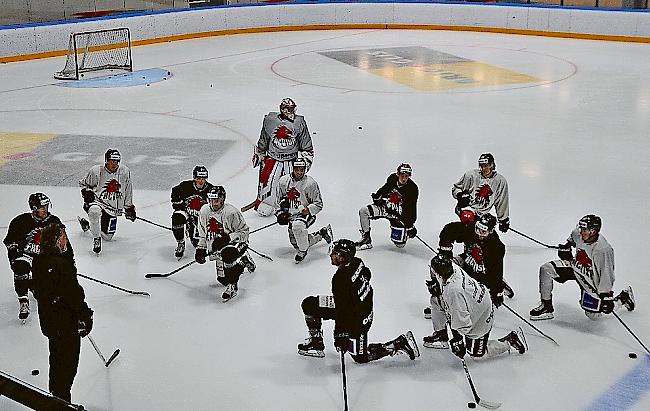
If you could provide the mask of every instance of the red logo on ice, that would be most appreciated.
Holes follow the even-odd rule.
[[[214,218],[213,217],[209,219],[208,224],[208,231],[211,233],[217,233],[221,232],[223,229],[223,225]]]
[[[577,249],[576,252],[576,256],[575,258],[577,265],[589,269],[592,267],[592,262],[591,260],[585,251],[585,250],[581,249]]]
[[[121,185],[116,179],[112,179],[106,183],[104,189],[105,192],[110,193],[116,193],[120,191]]]

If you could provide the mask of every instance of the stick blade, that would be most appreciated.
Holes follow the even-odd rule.
[[[241,207],[240,211],[243,212],[245,212],[255,207],[256,200],[255,200],[249,204],[245,205],[246,206]]]
[[[496,402],[492,402],[481,399],[478,402],[479,405],[485,408],[490,409],[497,409],[503,404]]]
[[[136,295],[141,295],[143,296],[150,297],[150,294],[147,292],[138,291],[134,291],[133,294]]]
[[[106,362],[105,366],[108,368],[111,363],[120,353],[120,349],[116,349],[111,356]]]
[[[146,275],[145,273],[145,278],[149,279],[152,278],[163,278],[168,276],[167,274],[159,273],[147,273]]]

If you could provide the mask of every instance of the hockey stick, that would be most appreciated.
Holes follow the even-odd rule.
[[[349,410],[348,406],[347,395],[346,372],[345,363],[345,354],[344,350],[340,350],[341,356],[341,362],[342,378],[343,384],[344,406],[344,411],[348,411]]]
[[[248,249],[249,250],[261,257],[267,259],[271,261],[273,261],[273,259],[267,255],[260,253],[257,251],[253,249],[249,246]]]
[[[255,207],[255,203],[257,202],[257,199],[255,200],[249,204],[245,205],[246,206],[241,207],[240,211],[243,212],[245,212]]]
[[[138,291],[134,291],[119,287],[103,281],[84,275],[80,273],[76,274],[81,277],[107,286],[113,288],[135,295],[141,295],[145,296],[150,297],[150,294],[148,292]]]
[[[88,334],[88,339],[89,339],[93,347],[101,359],[105,366],[105,367],[109,367],[109,366],[114,359],[119,355],[120,351],[120,349],[116,349],[111,356],[107,361],[97,346],[95,342],[92,337]]]
[[[414,237],[416,238],[420,241],[428,248],[437,255],[438,254],[436,250],[435,250],[422,239],[417,235]]]
[[[196,260],[193,260],[176,269],[168,273],[147,273],[144,278],[163,278],[168,277],[186,268],[195,263],[196,263]]]
[[[612,313],[618,320],[626,329],[637,341],[645,350],[650,356],[650,352],[646,346],[625,323],[616,312],[612,311]]]
[[[278,224],[277,220],[276,222],[270,223],[262,227],[256,229],[249,232],[249,235],[262,230],[264,229],[272,226]]]
[[[485,408],[492,409],[496,409],[500,407],[501,403],[487,401],[480,398],[476,390],[464,358],[461,358],[461,360],[466,376],[474,397],[475,402],[479,405]]]
[[[523,233],[511,227],[508,229],[534,242],[547,248],[556,249],[560,248],[558,246],[554,246],[543,243]]]
[[[171,231],[173,231],[174,230],[170,227],[159,224],[144,218],[137,216],[136,215],[136,219],[143,221],[155,226]]]
[[[504,302],[503,301],[502,305],[532,328],[543,336],[550,340],[551,341],[559,347],[559,343],[551,337],[543,332],[534,325],[529,321],[523,317]]]

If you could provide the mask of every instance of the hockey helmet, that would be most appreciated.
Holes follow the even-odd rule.
[[[105,162],[107,162],[110,160],[121,161],[121,156],[120,152],[116,149],[112,149],[110,148],[106,151],[105,156]]]
[[[411,174],[412,176],[412,167],[407,163],[401,163],[397,168],[397,174],[406,173],[410,176]]]
[[[36,211],[39,208],[43,206],[48,206],[51,204],[50,200],[45,194],[38,192],[39,193],[34,193],[29,196],[28,201],[29,206],[32,211]]]
[[[481,154],[478,160],[478,164],[479,166],[487,164],[490,164],[495,165],[495,163],[494,156],[490,153],[484,153],[482,154]]]
[[[430,264],[431,274],[437,274],[446,279],[450,277],[453,272],[452,262],[450,258],[442,254],[437,254],[431,259]]]
[[[581,218],[578,223],[578,227],[582,230],[594,230],[595,232],[599,232],[602,226],[602,221],[600,217],[592,214],[588,214]]]
[[[307,161],[302,157],[296,157],[292,162],[293,167],[307,167]]]
[[[483,215],[479,217],[475,224],[475,229],[477,234],[480,234],[481,230],[484,234],[493,232],[497,221],[496,217],[488,213]]]
[[[215,186],[210,188],[207,193],[207,198],[211,200],[214,199],[221,199],[225,201],[226,197],[226,192],[224,187],[222,186]]]
[[[460,218],[461,222],[466,223],[470,223],[475,221],[475,217],[476,215],[474,211],[471,207],[465,207],[460,210]]]
[[[340,239],[333,242],[330,248],[329,254],[337,254],[342,257],[344,257],[346,261],[350,261],[355,255],[356,251],[356,247],[354,242],[348,239]]]
[[[296,109],[296,103],[290,98],[285,98],[281,101],[280,106],[280,112],[283,116],[292,121],[295,119],[296,113],[295,115]]]
[[[194,179],[199,178],[208,178],[208,171],[206,167],[202,165],[198,165],[194,167],[193,172],[193,177]]]

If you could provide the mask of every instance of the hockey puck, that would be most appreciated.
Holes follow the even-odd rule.
[[[31,374],[35,376],[38,375],[39,375],[40,371],[37,369],[33,369],[31,372]]]
[[[635,359],[637,358],[637,354],[633,352],[631,352],[628,354],[629,358]]]
[[[476,403],[472,402],[468,402],[468,405],[467,403],[468,408],[476,408]]]
[[[358,130],[359,128],[361,131],[362,127],[363,126],[358,126]]]
[[[150,84],[146,84],[146,86],[150,86]]]

